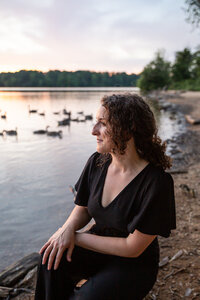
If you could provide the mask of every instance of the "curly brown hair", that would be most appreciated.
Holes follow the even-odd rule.
[[[110,96],[104,96],[101,101],[102,105],[107,109],[108,113],[108,120],[111,127],[111,136],[113,141],[116,146],[117,152],[124,155],[128,140],[133,137],[138,155],[142,158],[148,161],[154,165],[160,167],[164,169],[171,167],[171,158],[165,154],[166,148],[166,143],[163,142],[157,134],[158,131],[156,126],[156,122],[153,113],[148,105],[139,95],[135,94],[125,93],[127,94],[114,94]]]

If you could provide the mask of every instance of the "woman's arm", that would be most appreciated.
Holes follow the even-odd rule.
[[[86,225],[88,224],[91,219],[91,216],[89,215],[87,207],[79,206],[76,205],[75,207],[66,221],[63,225],[62,228],[70,227],[71,228],[75,231],[74,232],[82,228]]]
[[[128,238],[114,237],[107,237],[101,236],[85,233],[76,233],[75,238],[75,244],[82,247],[87,249],[105,254],[114,255],[124,257],[137,257],[143,253],[143,252],[150,244],[156,237],[156,235],[150,235],[142,233],[136,229],[133,234],[129,234]]]
[[[41,255],[44,251],[42,264],[45,264],[48,258],[48,269],[50,270],[54,262],[54,269],[57,269],[58,267],[64,251],[67,249],[67,260],[71,262],[71,257],[74,247],[75,231],[80,229],[87,225],[91,218],[86,207],[76,206],[75,207],[72,212],[62,227],[57,230],[44,245],[40,250]]]

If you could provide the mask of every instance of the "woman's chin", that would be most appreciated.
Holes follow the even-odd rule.
[[[104,153],[101,148],[100,150],[97,146],[96,150],[98,153],[103,154]]]
[[[98,145],[97,144],[96,151],[101,154],[107,153],[103,150],[106,150],[104,149]]]
[[[107,154],[111,152],[111,149],[106,149],[102,147],[98,147],[97,145],[96,150],[97,152],[101,154]]]

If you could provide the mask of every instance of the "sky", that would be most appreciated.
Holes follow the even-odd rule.
[[[101,0],[0,0],[0,72],[14,72],[22,69],[47,71],[56,69],[69,71],[82,70],[135,73],[139,74],[154,57],[157,50],[164,50],[165,58],[170,61],[174,61],[176,51],[181,51],[187,46],[194,52],[200,44],[200,29],[194,29],[191,24],[186,22],[185,4],[184,0]]]

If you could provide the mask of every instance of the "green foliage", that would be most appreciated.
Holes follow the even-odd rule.
[[[122,86],[127,87],[132,86],[136,86],[136,82],[140,75],[132,74],[129,75],[125,73],[111,73],[105,72],[101,73],[86,71],[79,71],[71,72],[55,70],[45,73],[37,71],[30,71],[23,70],[13,73],[0,73],[0,86],[3,87],[105,87]]]
[[[164,60],[163,55],[158,52],[154,60],[149,63],[144,69],[139,80],[138,81],[138,85],[144,93],[153,90],[164,88],[183,90],[187,90],[200,91],[200,50],[192,53],[189,48],[186,48],[182,51],[176,52],[175,58],[175,62],[170,67],[170,63]]]
[[[186,48],[182,51],[176,52],[176,56],[175,61],[172,67],[172,82],[170,88],[173,89],[188,90],[199,91],[200,89],[200,50],[197,51],[193,53],[191,53],[190,49]]]
[[[175,62],[172,67],[172,77],[173,81],[181,81],[185,80],[190,79],[192,74],[191,69],[193,60],[193,56],[189,49],[187,48],[186,48],[182,51],[176,52],[176,55]]]
[[[200,0],[185,0],[185,2],[187,6],[186,10],[185,8],[188,18],[187,16],[187,21],[196,26],[197,28],[200,24]]]
[[[200,78],[200,50],[196,51],[193,55],[192,68],[191,75],[193,79]]]
[[[170,89],[175,90],[184,90],[189,91],[187,90],[194,91],[200,91],[200,77],[198,78],[194,79],[196,80],[190,79],[186,80],[177,82],[172,82],[171,87],[170,85]]]
[[[155,59],[148,64],[144,69],[142,73],[140,78],[137,83],[140,88],[143,92],[147,92],[153,90],[154,90],[168,86],[170,82],[170,63],[164,60],[163,54],[161,52],[157,52],[156,55]]]

